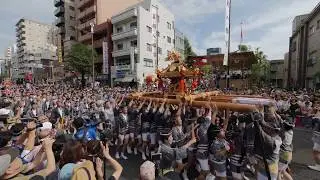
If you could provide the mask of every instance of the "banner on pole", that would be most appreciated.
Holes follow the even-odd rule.
[[[108,54],[108,43],[104,41],[103,42],[102,46],[103,44],[103,74],[109,74],[109,70],[108,57],[109,59]]]
[[[134,47],[131,47],[130,50],[130,59],[131,63],[130,61],[131,67],[131,71],[133,74],[134,70],[134,66],[135,62],[134,57],[134,50],[135,52]]]
[[[62,49],[60,45],[59,44],[58,51],[58,62],[61,63],[62,63],[63,59],[62,61]]]
[[[230,39],[229,40],[230,27],[230,5],[231,7],[230,2],[230,0],[226,0],[226,5],[225,22],[225,50],[223,64],[224,66],[228,66],[228,60],[229,56],[228,58],[229,49],[230,45],[229,47]]]

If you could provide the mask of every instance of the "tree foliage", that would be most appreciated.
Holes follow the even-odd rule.
[[[193,60],[187,57],[191,56],[195,56],[197,55],[193,50],[189,41],[187,38],[184,38],[184,54],[185,62],[188,67],[191,67],[193,64]]]
[[[259,86],[263,86],[263,84],[267,84],[269,80],[270,74],[270,64],[268,60],[267,61],[267,56],[265,55],[263,51],[260,50],[260,48],[257,48],[253,50],[255,57],[257,61],[256,63],[252,65],[251,70],[251,76],[250,76],[253,83]],[[239,45],[239,51],[241,52],[245,52],[252,51],[252,49],[250,46],[244,45]]]
[[[213,67],[211,66],[213,65],[205,65],[201,67],[201,69],[205,76],[208,76],[212,74]]]
[[[76,71],[82,74],[83,75],[87,74],[92,73],[92,52],[91,47],[83,44],[76,44],[71,47],[70,51],[68,51],[66,58],[66,64],[69,69]],[[97,55],[97,53],[95,50],[93,51],[94,59],[96,59]]]

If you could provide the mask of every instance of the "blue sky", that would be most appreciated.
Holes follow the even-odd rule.
[[[288,51],[288,41],[291,34],[292,20],[296,15],[308,13],[315,7],[319,0],[232,0],[231,29],[231,50],[235,50],[240,42],[240,23],[243,21],[244,44],[248,44],[254,48],[259,46],[265,53],[269,59],[278,59],[283,58],[284,53]],[[213,47],[223,47],[224,41],[224,26],[225,0],[160,0],[175,14],[176,20],[176,25],[190,40],[195,51],[200,55],[205,54],[206,48]],[[54,21],[53,10],[54,12],[53,0],[5,0],[0,7],[0,57],[2,57],[6,47],[15,42],[15,25],[18,20],[23,17],[50,24]]]

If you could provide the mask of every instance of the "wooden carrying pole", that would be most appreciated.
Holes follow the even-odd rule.
[[[186,97],[186,101],[192,106],[199,107],[205,107],[209,102],[209,105],[216,105],[218,109],[228,109],[234,111],[242,112],[246,112],[251,111],[255,109],[255,106],[253,105],[239,104],[224,102],[220,102],[212,100],[210,101],[197,101],[188,100]],[[164,102],[164,101],[169,104],[174,104],[179,105],[181,102],[181,100],[177,99],[173,99],[157,98],[147,97],[133,96],[129,96],[128,99],[135,99],[144,101],[144,100],[156,102]]]

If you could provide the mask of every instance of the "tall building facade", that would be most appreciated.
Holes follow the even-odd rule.
[[[175,33],[174,42],[174,47],[175,51],[179,52],[179,55],[180,53],[182,59],[186,58],[184,56],[184,49],[185,49],[184,45],[184,41],[185,37],[183,33],[181,32],[176,28],[174,29]]]
[[[72,45],[76,43],[77,35],[76,22],[77,24],[76,17],[76,4],[75,0],[54,0],[54,6],[56,7],[54,12],[55,18],[56,16],[55,24],[58,28],[58,32],[60,36],[58,47],[61,48],[63,54],[69,50],[72,46]]]
[[[293,27],[294,27],[292,36],[290,38],[289,44],[288,67],[288,76],[287,85],[288,87],[303,88],[315,88],[314,77],[316,73],[320,72],[320,3],[318,3],[311,13],[307,15],[298,16],[299,21],[294,21]]]
[[[16,35],[17,39],[16,43],[17,47],[18,69],[18,72],[21,78],[27,73],[33,73],[34,77],[38,75],[38,78],[45,78],[43,75],[45,71],[45,67],[43,65],[43,61],[55,61],[57,58],[56,53],[57,47],[53,43],[57,35],[55,32],[57,32],[56,27],[50,25],[37,22],[32,20],[24,19],[20,19],[16,25]]]
[[[107,22],[112,16],[113,15],[126,8],[138,2],[138,0],[111,0],[105,1],[107,0],[75,0],[76,4],[75,6],[76,8],[76,15],[78,35],[78,41],[87,44],[91,44],[90,22],[91,23],[92,23],[96,25],[96,26]],[[101,45],[102,47],[102,42]]]
[[[142,85],[146,76],[154,74],[157,68],[165,68],[168,64],[166,60],[168,53],[174,49],[175,29],[174,15],[164,6],[156,0],[144,0],[112,16],[111,21],[113,25],[113,32],[112,36],[113,46],[113,50],[112,54],[114,67],[113,76],[115,82],[120,82],[124,83],[129,82],[135,82]]]
[[[279,88],[283,88],[284,76],[284,60],[282,59],[278,59],[280,60],[273,60],[269,61],[270,65],[270,80],[272,85]]]

